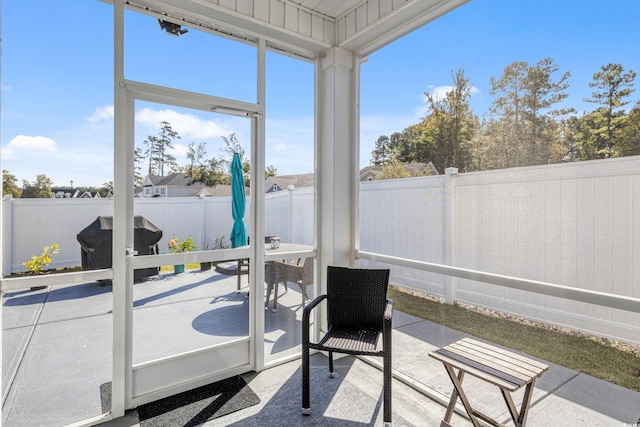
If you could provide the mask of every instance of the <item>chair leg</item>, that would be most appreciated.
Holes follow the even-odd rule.
[[[302,415],[310,415],[310,365],[309,355],[310,351],[308,346],[303,343],[302,356]]]
[[[391,340],[392,334],[391,330],[386,330],[384,338],[383,375],[384,399],[383,406],[384,404],[384,420],[385,426],[391,426],[392,418],[392,338]]]
[[[279,283],[277,281],[274,286],[274,298],[272,311],[275,312],[273,313],[277,312],[277,308],[278,292]]]
[[[383,364],[383,376],[384,374],[383,383],[383,395],[384,393],[383,402],[384,420],[385,426],[390,426],[392,418],[392,395],[391,386],[392,388],[391,358],[385,354]]]
[[[329,366],[330,378],[334,378],[334,369],[333,356],[333,352],[330,351],[329,354]]]
[[[273,287],[273,284],[269,283],[268,285],[267,283],[267,293],[265,303],[265,310],[268,310],[268,306],[269,302]]]
[[[239,293],[241,290],[241,260],[237,260],[237,286],[236,293]]]

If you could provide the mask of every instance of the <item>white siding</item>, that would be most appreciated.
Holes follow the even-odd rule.
[[[299,6],[293,3],[276,0],[215,0],[219,7],[278,29],[282,29],[313,40],[321,44],[332,43],[334,38],[333,33],[335,24],[333,19],[304,7]]]

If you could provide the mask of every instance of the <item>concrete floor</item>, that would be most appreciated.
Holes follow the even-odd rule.
[[[25,426],[61,426],[102,413],[99,388],[111,380],[111,288],[94,283],[78,285],[57,286],[38,291],[22,291],[3,294],[3,423],[4,427]],[[162,275],[134,286],[134,362],[138,363],[217,342],[248,330],[244,322],[226,324],[214,315],[223,313],[246,318],[246,293],[235,294],[236,278],[209,271]],[[304,425],[358,426],[382,424],[382,373],[373,366],[353,357],[344,357],[337,362],[337,378],[327,379],[326,357],[317,353],[312,359],[312,415],[304,418],[300,411],[300,361],[296,360],[256,373],[248,373],[243,376],[261,400],[259,404],[215,420],[207,425],[277,426]],[[396,311],[394,315],[394,369],[399,373],[393,387],[394,424],[401,426],[438,426],[445,410],[442,402],[447,400],[452,388],[442,364],[427,356],[429,352],[465,336],[459,332]],[[537,382],[527,426],[532,427],[589,425],[594,426],[612,426],[633,425],[640,416],[640,394],[547,362],[551,369]],[[267,334],[265,345],[267,359],[297,352],[300,340],[301,295],[294,285],[285,291],[281,285],[277,312],[265,311]],[[467,376],[470,397],[477,407],[504,422],[508,421],[507,410],[498,390]],[[138,424],[136,412],[132,409],[126,417],[104,424],[112,426],[129,426]],[[471,425],[464,417],[456,416],[452,424],[462,426]],[[427,390],[430,398],[415,390]]]

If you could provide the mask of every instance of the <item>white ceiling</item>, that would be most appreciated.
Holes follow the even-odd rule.
[[[355,8],[359,3],[365,3],[361,0],[291,0],[291,3],[294,3],[306,8],[331,17],[336,18]]]
[[[363,56],[367,55],[410,32],[447,13],[470,0],[128,0],[124,3],[129,8],[191,27],[251,42],[261,38],[265,39],[269,48],[310,59],[332,47],[341,47]]]

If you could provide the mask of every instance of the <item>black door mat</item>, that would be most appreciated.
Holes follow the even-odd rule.
[[[259,398],[240,376],[235,376],[224,380],[139,406],[137,410],[141,427],[194,427],[211,420],[260,403]],[[110,409],[111,384],[107,383],[100,387],[101,391],[103,411]]]

